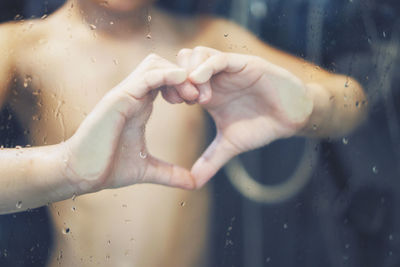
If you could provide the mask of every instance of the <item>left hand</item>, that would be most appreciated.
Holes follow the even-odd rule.
[[[313,109],[313,103],[307,95],[307,88],[298,78],[286,70],[258,57],[254,56],[231,53],[224,53],[214,49],[203,47],[197,47],[193,49],[182,49],[178,55],[178,64],[190,73],[188,80],[183,86],[188,92],[193,85],[198,89],[199,93],[197,100],[210,114],[215,121],[217,132],[215,139],[193,166],[192,173],[196,180],[197,187],[201,187],[226,163],[233,157],[239,154],[268,144],[278,139],[293,136],[304,127]],[[170,95],[166,94],[164,96],[168,101]],[[187,100],[181,93],[182,99]],[[173,99],[177,99],[176,92]]]

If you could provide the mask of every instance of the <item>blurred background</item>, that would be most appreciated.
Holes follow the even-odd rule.
[[[182,14],[212,14],[230,19],[247,28],[267,43],[315,63],[335,73],[343,73],[356,78],[361,83],[368,94],[369,115],[367,121],[352,134],[339,140],[316,140],[308,141],[298,138],[279,141],[264,148],[244,154],[237,160],[232,162],[213,179],[213,210],[210,249],[212,259],[211,266],[231,267],[236,266],[258,267],[265,266],[299,267],[306,266],[383,266],[400,266],[400,122],[399,118],[400,100],[400,56],[400,2],[393,0],[219,0],[202,1],[182,0],[161,0],[156,3],[163,8]],[[22,213],[0,216],[0,266],[44,266],[52,246],[51,225],[45,207]],[[27,19],[51,13],[65,1],[59,0],[35,1],[23,0],[2,0],[0,4],[0,21]],[[0,119],[0,143],[8,148],[26,143],[18,123],[5,106]]]

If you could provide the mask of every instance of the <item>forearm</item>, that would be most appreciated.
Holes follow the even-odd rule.
[[[215,47],[223,51],[246,54],[250,54],[255,55],[290,72],[302,81],[307,88],[310,97],[313,103],[313,111],[305,126],[297,135],[311,137],[337,137],[348,133],[352,130],[365,118],[366,112],[366,102],[362,87],[355,81],[349,77],[330,73],[317,66],[302,59],[279,50],[262,42],[249,32],[239,27],[235,24],[225,20],[218,19],[213,21],[209,28],[215,41]],[[229,37],[221,38],[221,31],[229,33]]]
[[[350,132],[363,121],[366,116],[367,110],[367,104],[365,95],[360,84],[351,78],[341,75],[332,75],[306,85],[309,95],[313,103],[313,110],[307,122],[300,135],[311,137],[329,137],[333,138],[345,135]]]
[[[65,163],[63,160],[63,145],[55,145],[51,146],[14,149],[0,149],[0,212],[1,214],[21,211],[45,205],[48,203],[59,201],[72,197],[75,192],[74,187],[65,176]]]

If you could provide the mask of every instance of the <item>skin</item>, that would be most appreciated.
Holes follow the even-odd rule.
[[[56,245],[50,265],[77,266],[204,266],[204,249],[207,235],[208,199],[207,188],[193,192],[153,185],[129,185],[141,183],[155,183],[190,189],[202,187],[224,163],[236,154],[267,144],[277,139],[297,135],[312,137],[336,137],[351,131],[363,118],[365,111],[364,96],[359,84],[350,78],[332,74],[262,43],[249,33],[232,23],[215,18],[189,19],[170,16],[148,6],[151,2],[123,0],[107,1],[82,0],[68,2],[58,11],[44,20],[2,25],[0,37],[0,104],[8,103],[27,131],[32,148],[1,150],[1,212],[6,213],[53,203],[50,207],[54,221]],[[214,141],[199,158],[204,142],[204,124],[201,106],[209,112],[215,121],[218,133]],[[160,85],[165,99],[170,103],[197,102],[201,105],[171,105],[159,97],[153,102]],[[53,202],[70,198],[75,194],[82,196],[57,203]],[[191,172],[177,166],[190,168],[196,160]],[[70,233],[62,234],[67,227]]]

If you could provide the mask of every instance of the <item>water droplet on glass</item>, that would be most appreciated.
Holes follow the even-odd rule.
[[[70,228],[66,227],[67,228],[63,228],[62,231],[63,234],[67,234],[70,233]]]
[[[226,33],[225,32],[224,37],[228,37],[229,35],[230,34]]]
[[[266,260],[267,263],[271,261],[271,258],[269,257],[267,257]]]
[[[314,123],[312,127],[314,131],[317,130],[317,125],[315,124]]]
[[[384,30],[383,33],[382,33],[384,38],[386,38],[386,32]]]
[[[113,63],[116,65],[120,64],[119,63],[117,59],[113,59]]]
[[[288,228],[288,224],[284,223],[286,224],[283,224],[283,228],[286,229]]]
[[[148,22],[150,22],[152,18],[151,15],[150,16],[149,14],[147,18]]]
[[[71,209],[74,213],[76,211],[76,207],[74,206],[72,206]]]
[[[145,159],[147,158],[147,156],[146,152],[142,152],[142,150],[139,154],[140,158]]]
[[[388,238],[389,240],[393,240],[393,235],[391,233]]]
[[[260,0],[258,1],[252,2],[250,6],[250,11],[255,18],[260,19],[266,16],[267,14],[268,9],[265,1],[260,1]]]
[[[347,138],[343,137],[342,139],[342,143],[345,145],[346,145],[350,142],[349,141]]]
[[[40,121],[41,119],[40,115],[36,115],[38,114],[34,115],[33,114],[32,119],[34,121]]]
[[[111,240],[108,240],[107,243],[109,246],[111,244]]]
[[[122,206],[123,208],[127,208],[127,204],[123,204]]]
[[[378,168],[375,166],[372,167],[372,171],[374,174],[378,174]]]
[[[90,24],[89,26],[91,30],[95,30],[97,28],[94,24]]]
[[[22,15],[18,14],[16,14],[14,18],[14,20],[19,20],[23,18]]]
[[[147,34],[146,38],[149,39],[153,38],[152,37],[150,33],[148,34]]]
[[[72,199],[72,201],[75,201],[76,197],[76,194],[73,194]]]
[[[40,18],[43,20],[47,18],[48,16],[49,15],[45,14]]]
[[[350,244],[346,244],[345,247],[346,249],[350,248]]]
[[[17,145],[16,147],[15,145],[15,149],[22,149],[22,146]]]
[[[19,209],[23,208],[22,207],[22,201],[18,201],[16,204],[16,208]]]
[[[27,88],[31,82],[32,81],[32,77],[28,75],[24,78],[24,80],[23,84],[24,88]]]
[[[187,204],[186,203],[185,201],[181,201],[180,204],[181,207],[183,207]]]
[[[108,24],[113,25],[114,25],[114,22],[113,21],[109,21],[111,22]]]
[[[227,239],[225,243],[225,247],[232,246],[234,245],[234,242],[232,240],[228,239]]]

